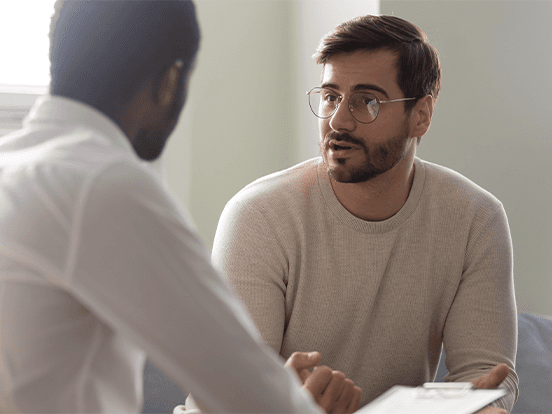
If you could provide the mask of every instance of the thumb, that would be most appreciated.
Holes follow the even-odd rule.
[[[315,367],[320,363],[321,359],[321,354],[318,352],[294,352],[288,359],[285,365],[293,368],[298,372],[305,369],[309,369]]]
[[[492,369],[490,373],[479,378],[473,381],[476,388],[481,388],[486,389],[497,388],[504,380],[508,376],[509,372],[509,367],[505,364],[499,364]]]

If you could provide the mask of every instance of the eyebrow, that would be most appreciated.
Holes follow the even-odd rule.
[[[377,91],[383,94],[386,98],[390,98],[389,97],[386,91],[382,88],[376,85],[372,84],[357,84],[350,89],[354,92],[368,90]],[[320,87],[334,89],[339,89],[338,85],[330,83],[323,83]]]

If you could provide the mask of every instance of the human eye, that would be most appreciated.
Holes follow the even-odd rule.
[[[371,94],[364,93],[359,95],[359,100],[363,106],[372,106],[376,104],[377,104],[377,99],[375,95]]]
[[[355,110],[360,111],[364,111],[378,105],[378,101],[375,95],[369,93],[365,93],[359,92],[361,93],[356,93],[351,96],[350,102]]]
[[[337,95],[331,91],[327,90],[322,90],[321,93],[322,100],[327,103],[332,103],[337,101]]]

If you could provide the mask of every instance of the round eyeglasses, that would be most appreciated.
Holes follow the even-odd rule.
[[[349,96],[348,101],[348,108],[352,115],[358,122],[366,124],[373,122],[377,118],[381,104],[397,102],[418,99],[416,98],[405,98],[382,101],[374,94],[366,92],[356,92]],[[333,117],[344,97],[329,88],[316,87],[307,92],[309,105],[313,114],[319,118],[325,119]]]

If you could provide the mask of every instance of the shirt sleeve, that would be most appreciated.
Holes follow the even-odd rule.
[[[470,381],[489,372],[495,366],[504,362],[510,369],[510,373],[501,386],[508,390],[508,394],[494,405],[511,411],[518,395],[518,379],[515,369],[515,359],[517,348],[517,313],[514,294],[512,245],[508,223],[503,207],[499,205],[493,212],[481,214],[474,222],[471,229],[467,248],[464,269],[457,293],[449,312],[443,334],[443,339],[446,356],[446,364],[449,374],[445,377],[445,381]]]
[[[286,257],[285,251],[274,235],[275,233],[261,213],[250,204],[243,201],[239,195],[227,204],[220,218],[213,244],[212,259],[213,264],[223,277],[229,280],[246,306],[260,333],[263,340],[277,352],[281,352],[286,316],[285,304],[287,271],[286,265],[289,261]]]
[[[121,163],[110,167],[94,178],[83,190],[72,237],[71,252],[65,278],[73,294],[112,329],[125,335],[146,351],[150,359],[179,386],[192,394],[205,412],[268,412],[321,412],[311,397],[301,386],[295,374],[283,368],[283,361],[268,346],[264,345],[249,315],[229,284],[220,277],[211,265],[206,249],[192,228],[185,214],[157,178],[134,165]]]

